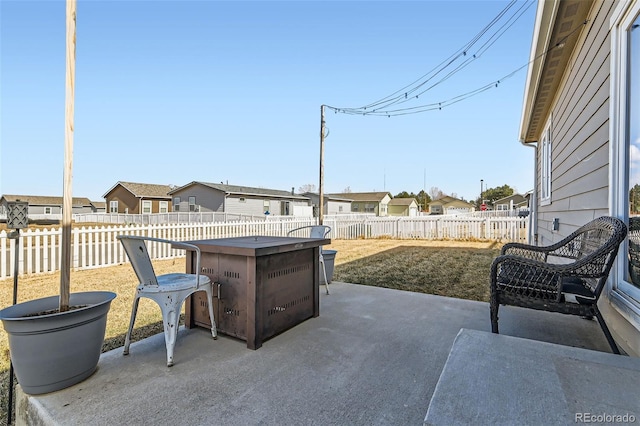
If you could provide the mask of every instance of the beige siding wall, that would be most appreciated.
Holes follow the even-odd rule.
[[[610,1],[596,1],[589,17],[590,21],[580,35],[580,40],[568,66],[546,122],[551,124],[552,158],[551,204],[539,206],[538,223],[538,244],[545,245],[558,241],[591,219],[608,214],[609,156],[609,88],[610,46],[609,19],[615,3]],[[539,189],[541,156],[541,150],[538,146],[538,169],[536,173]],[[553,218],[560,218],[560,230],[552,231]],[[552,56],[546,60],[554,60]]]

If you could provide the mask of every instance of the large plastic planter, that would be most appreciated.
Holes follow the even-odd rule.
[[[96,291],[70,294],[70,306],[85,306],[85,307],[60,313],[30,316],[39,313],[58,309],[59,297],[55,296],[25,302],[8,307],[0,311],[0,318],[8,335],[11,359],[18,382],[26,394],[41,394],[56,391],[79,383],[94,373],[97,367],[105,334],[107,314],[112,300],[116,297],[116,293]]]

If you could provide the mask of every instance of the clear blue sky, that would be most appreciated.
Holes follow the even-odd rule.
[[[419,79],[475,37],[507,5],[509,1],[322,1],[249,2],[243,1],[78,1],[73,195],[98,201],[118,181],[182,185],[196,180],[286,190],[319,183],[320,106],[357,107],[371,103]],[[519,144],[518,135],[527,67],[494,88],[440,110],[390,117],[349,115],[327,111],[326,122],[329,132],[325,148],[325,192],[403,191],[416,192],[433,187],[469,200],[479,196],[481,178],[489,188],[508,184],[523,193],[533,188],[533,150]],[[0,1],[0,194],[62,195],[64,154],[65,62],[65,1]],[[515,8],[531,6],[484,54],[447,80],[419,97],[419,104],[438,102],[475,90],[512,72],[528,63],[536,5],[519,0]]]

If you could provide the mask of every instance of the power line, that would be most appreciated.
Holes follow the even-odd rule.
[[[389,109],[374,108],[369,110],[365,107],[357,108],[339,108],[327,105],[325,106],[336,113],[340,113],[352,115],[362,115],[385,116],[389,117],[394,116],[416,114],[434,110],[438,110],[462,101],[491,89],[499,87],[501,83],[510,78],[536,61],[545,56],[555,49],[562,48],[567,39],[579,31],[582,27],[588,25],[588,20],[582,23],[554,45],[523,65],[512,71],[501,78],[471,91],[456,96],[443,101],[403,108]],[[407,98],[407,101],[417,99],[418,95]],[[398,103],[389,103],[384,106],[387,107]]]
[[[582,23],[554,45],[533,59],[502,77],[478,88],[443,101],[402,108],[389,108],[389,107],[415,101],[421,95],[442,83],[477,59],[493,45],[524,14],[531,4],[526,7],[522,6],[511,15],[493,34],[490,38],[481,45],[478,51],[430,86],[415,94],[414,93],[459,58],[467,55],[469,50],[464,48],[472,45],[479,40],[495,22],[502,18],[515,1],[512,1],[500,14],[468,43],[432,70],[419,79],[388,96],[365,106],[356,108],[340,108],[327,105],[326,107],[337,113],[356,115],[393,116],[417,114],[429,111],[439,110],[477,95],[490,89],[499,87],[501,83],[510,78],[532,63],[545,56],[554,49],[561,48],[567,39],[579,31],[588,21]],[[428,76],[432,74],[436,70],[435,74],[423,81]]]
[[[481,39],[483,35],[487,33],[515,4],[517,0],[512,0],[498,15],[468,42],[435,67],[414,81],[391,94],[369,104],[356,108],[344,108],[342,109],[364,110],[371,109],[378,106],[385,107],[393,103],[398,100],[407,99],[409,94],[412,93],[420,87],[435,77],[452,64],[459,59],[468,55],[468,51]]]

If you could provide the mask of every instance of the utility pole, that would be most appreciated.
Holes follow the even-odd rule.
[[[324,149],[325,127],[324,105],[321,105],[321,115],[320,138],[320,154],[319,177],[319,197],[318,224],[323,225],[324,205]]]

